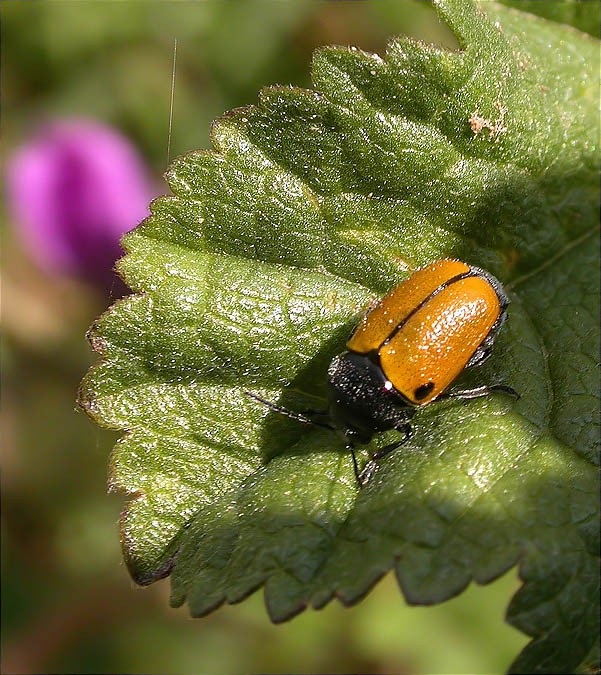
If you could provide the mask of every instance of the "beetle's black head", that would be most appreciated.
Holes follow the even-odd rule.
[[[368,443],[376,432],[393,429],[404,430],[414,413],[414,408],[402,398],[387,379],[378,364],[367,356],[351,352],[344,352],[333,359],[328,370],[329,392],[329,410],[332,424],[346,433],[348,437],[361,443]]]

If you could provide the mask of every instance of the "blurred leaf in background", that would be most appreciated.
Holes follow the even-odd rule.
[[[386,579],[365,603],[350,611],[333,604],[320,613],[308,613],[281,627],[270,625],[258,595],[242,606],[226,607],[207,619],[190,623],[185,612],[166,609],[166,584],[134,592],[122,562],[115,530],[122,502],[105,494],[106,459],[116,435],[99,431],[73,409],[76,386],[92,359],[82,336],[90,323],[111,301],[105,290],[40,267],[15,230],[19,225],[3,207],[4,260],[3,363],[4,392],[2,460],[3,672],[358,672],[502,672],[527,639],[502,622],[507,598],[518,586],[512,573],[487,588],[475,588],[447,604],[425,610],[405,607],[392,579]],[[376,0],[369,3],[252,0],[239,4],[219,0],[200,3],[126,2],[3,2],[3,144],[5,157],[13,156],[46,121],[86,117],[126,135],[145,159],[157,183],[166,167],[174,37],[178,42],[171,156],[209,145],[208,127],[214,118],[233,107],[254,103],[261,86],[278,83],[308,86],[312,51],[323,44],[352,44],[382,54],[391,34],[407,34],[454,49],[457,42],[426,3]]]
[[[554,0],[543,2],[539,0],[499,0],[504,4],[520,11],[534,14],[546,19],[562,24],[566,24],[595,37],[599,37],[601,8],[598,2],[587,0]]]

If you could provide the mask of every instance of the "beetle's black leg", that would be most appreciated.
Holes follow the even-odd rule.
[[[496,385],[485,385],[471,389],[455,391],[451,391],[438,396],[438,400],[449,398],[468,399],[472,399],[484,397],[494,392],[501,392],[519,399],[521,395],[511,387],[504,385],[498,384]]]
[[[353,467],[356,479],[360,487],[362,486],[361,477],[362,474],[359,470],[358,464],[355,453],[353,444],[348,444],[347,447],[352,457]]]
[[[464,368],[470,368],[480,366],[492,355],[492,343],[487,345],[484,344],[480,346],[472,356]]]
[[[371,479],[379,465],[379,460],[383,457],[399,447],[403,444],[405,439],[392,443],[386,446],[374,454],[366,464],[358,477],[358,480],[361,487],[365,486]]]
[[[361,488],[363,487],[370,481],[378,466],[378,462],[374,459],[370,459],[366,464],[357,479]]]
[[[397,448],[406,443],[413,435],[413,430],[410,425],[406,425],[402,430],[404,434],[403,438],[400,440],[385,446],[376,452],[372,455],[372,459],[377,460],[381,459]]]
[[[358,476],[358,480],[361,487],[367,484],[375,472],[381,459],[408,441],[413,435],[413,428],[408,424],[398,430],[403,431],[404,435],[402,439],[385,446],[373,454],[361,472]]]

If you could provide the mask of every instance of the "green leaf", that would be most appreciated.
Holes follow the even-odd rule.
[[[356,602],[393,566],[407,602],[432,605],[460,593],[470,582],[487,583],[517,564],[524,584],[509,606],[508,621],[534,638],[510,669],[516,672],[570,672],[590,659],[598,633],[598,361],[599,345],[598,42],[572,30],[489,3],[482,10],[467,0],[438,0],[434,5],[456,34],[462,51],[453,53],[401,38],[392,42],[385,59],[353,48],[326,48],[315,53],[312,91],[282,87],[262,90],[258,105],[226,114],[211,129],[215,151],[190,153],[174,162],[167,177],[174,196],[155,200],[150,218],[127,237],[120,271],[136,294],[117,303],[90,329],[91,345],[103,356],[81,385],[80,405],[101,425],[126,431],[111,460],[110,487],[132,495],[121,525],[125,560],[134,579],[144,585],[171,573],[173,606],[187,602],[194,617],[204,615],[225,601],[238,602],[263,585],[271,619],[282,622],[308,606],[321,607],[335,597],[348,604]],[[450,255],[487,268],[505,282],[513,303],[491,360],[465,377],[465,382],[505,382],[521,392],[519,403],[498,394],[485,400],[443,402],[417,412],[414,439],[384,459],[370,484],[358,491],[344,442],[327,430],[304,427],[247,397],[248,390],[294,410],[323,407],[327,367],[369,302],[430,261]],[[397,438],[393,432],[378,436],[360,458]]]
[[[601,5],[597,2],[592,2],[588,0],[553,0],[545,2],[538,0],[500,0],[504,4],[525,12],[529,12],[553,21],[566,24],[591,35],[595,37],[599,37],[599,28],[601,21]]]

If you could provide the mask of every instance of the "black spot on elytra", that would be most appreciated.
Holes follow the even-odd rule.
[[[419,386],[414,392],[414,396],[416,400],[422,400],[433,390],[434,386],[434,382],[427,382],[429,383]]]

